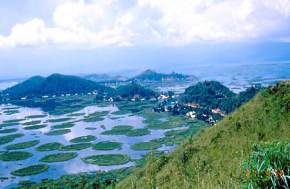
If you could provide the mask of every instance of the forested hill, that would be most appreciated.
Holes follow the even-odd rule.
[[[145,166],[136,170],[132,175],[117,184],[117,189],[144,189],[159,188],[166,189],[189,188],[211,189],[218,188],[240,188],[243,183],[251,178],[255,188],[271,188],[273,181],[276,185],[279,181],[276,173],[267,173],[267,169],[262,166],[273,166],[278,166],[275,162],[280,161],[284,167],[285,157],[289,167],[289,150],[278,147],[271,149],[274,151],[263,151],[260,155],[269,154],[266,156],[261,156],[261,158],[267,158],[264,164],[258,161],[254,158],[248,166],[259,167],[266,171],[260,173],[259,170],[245,170],[243,162],[251,157],[252,150],[258,150],[254,145],[258,145],[263,144],[267,146],[276,141],[289,143],[289,137],[290,113],[289,109],[290,89],[290,81],[286,81],[263,90],[253,99],[225,118],[215,126],[206,129],[194,136],[188,139],[172,153],[168,155],[163,155],[156,158],[149,158]],[[285,166],[284,174],[289,175],[289,169]],[[268,177],[264,174],[271,174]],[[277,179],[271,181],[271,178]]]
[[[173,72],[168,74],[163,73],[159,73],[152,70],[146,70],[140,74],[130,79],[130,80],[145,81],[178,81],[183,80],[181,81],[190,80],[196,80],[198,79],[194,76],[186,75]]]
[[[102,93],[105,92],[111,92],[113,89],[98,84],[92,81],[87,80],[76,76],[70,76],[58,74],[53,74],[45,78],[38,76],[33,77],[21,83],[14,86],[3,91],[3,94],[8,94],[12,97],[23,97],[27,96],[30,97],[46,95],[57,95],[66,94],[85,93],[95,91]]]
[[[231,90],[217,81],[203,81],[205,82],[200,82],[186,89],[185,91],[181,96],[181,101],[184,103],[195,103],[207,108],[212,109],[219,108],[226,113],[230,113],[231,112],[244,103],[248,101],[254,97],[261,88],[259,87],[251,87],[244,91],[238,94],[233,93]]]

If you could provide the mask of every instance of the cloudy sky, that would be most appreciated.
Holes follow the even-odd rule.
[[[160,68],[165,67],[169,70],[174,70],[175,66],[187,66],[210,63],[248,61],[252,59],[262,60],[274,58],[288,58],[283,56],[289,52],[290,34],[290,0],[156,0],[21,0],[0,1],[0,77],[24,76],[35,74],[48,74],[52,72],[74,73],[105,72],[123,70],[150,68]]]

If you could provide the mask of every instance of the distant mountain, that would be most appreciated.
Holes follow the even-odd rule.
[[[205,82],[200,82],[192,86],[187,88],[180,98],[183,103],[195,103],[207,108],[212,109],[219,108],[223,111],[227,113],[231,112],[244,103],[248,101],[256,95],[260,89],[260,87],[252,87],[243,92],[236,94],[228,88],[217,81],[203,81]]]
[[[106,74],[88,74],[90,75],[86,75],[82,78],[89,80],[97,82],[115,81],[124,81],[128,79],[128,78],[121,76],[117,75],[119,76],[114,76]]]
[[[132,78],[131,79],[131,80],[146,81],[181,81],[192,80],[196,80],[198,79],[194,76],[181,74],[173,72],[169,74],[161,73],[156,72],[152,70],[147,70]]]
[[[27,96],[29,97],[47,95],[58,95],[70,93],[83,93],[90,92],[95,90],[101,93],[105,92],[109,92],[113,89],[98,84],[95,82],[91,81],[78,77],[74,76],[70,76],[58,74],[53,74],[47,77],[35,76],[25,81],[3,91],[4,94],[8,94],[12,97],[22,97]]]

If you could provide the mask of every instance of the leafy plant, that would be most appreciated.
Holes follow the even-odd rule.
[[[273,189],[288,189],[290,186],[290,143],[272,143],[268,145],[253,145],[253,151],[248,160],[244,162],[244,172],[245,177],[243,183],[245,188],[254,189],[258,188]]]

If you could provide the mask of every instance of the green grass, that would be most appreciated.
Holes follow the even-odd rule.
[[[75,124],[70,122],[66,123],[64,123],[57,125],[51,126],[52,129],[64,129],[73,127]]]
[[[33,156],[33,154],[28,152],[20,151],[16,151],[12,152],[4,152],[0,154],[0,160],[5,161],[15,161],[24,160],[29,158]]]
[[[61,147],[60,150],[65,151],[77,151],[89,148],[90,146],[91,148],[91,143],[76,143],[78,144],[74,144],[63,146]]]
[[[82,159],[85,163],[98,165],[101,166],[119,165],[125,164],[129,162],[130,161],[130,157],[126,155],[120,154],[108,154],[104,155],[95,155],[83,158]]]
[[[26,126],[31,125],[36,125],[41,123],[41,120],[33,120],[35,121],[31,121],[22,123],[22,125]]]
[[[54,130],[50,131],[47,133],[45,134],[50,136],[59,135],[63,135],[71,132],[71,130],[69,129],[62,129],[58,130]]]
[[[96,137],[92,135],[87,135],[85,136],[81,136],[70,140],[70,142],[75,143],[90,142],[94,141],[95,139],[96,141]]]
[[[134,129],[127,132],[126,135],[131,137],[140,136],[149,135],[151,133],[150,130],[149,130],[145,128],[140,128],[142,129]]]
[[[9,145],[5,147],[7,150],[13,150],[24,149],[32,147],[38,145],[40,141],[38,140],[33,140],[31,141],[23,142]]]
[[[116,126],[114,127],[110,130],[105,131],[100,134],[107,135],[125,135],[130,131],[134,128],[133,127],[129,125],[118,125],[120,126]]]
[[[137,143],[132,145],[131,147],[132,149],[137,151],[144,150],[154,150],[160,148],[162,146],[161,143],[155,140],[151,140],[153,141],[145,142]]]
[[[56,119],[49,119],[48,122],[53,123],[63,122],[71,120],[71,118],[58,118]]]
[[[96,150],[108,150],[121,149],[122,147],[122,143],[116,142],[107,141],[103,141],[92,145],[92,148]]]
[[[60,150],[63,145],[60,143],[56,142],[53,142],[44,144],[41,145],[36,148],[37,151],[49,151]]]
[[[42,114],[38,115],[32,115],[24,117],[27,119],[30,119],[43,118],[47,116],[48,115]]]
[[[38,165],[34,165],[26,167],[13,171],[11,174],[15,176],[27,176],[34,175],[47,171],[49,167],[47,166],[49,165],[41,164],[36,164]]]
[[[62,162],[70,160],[76,158],[78,154],[73,152],[69,152],[65,153],[60,153],[52,154],[45,156],[38,161],[49,163],[58,162]]]
[[[13,129],[6,129],[0,130],[0,134],[4,134],[13,133],[17,131],[17,129],[15,128],[11,128]]]
[[[17,134],[13,134],[2,136],[0,138],[0,145],[1,145],[12,142],[16,139],[24,136],[24,134],[16,133]]]
[[[34,130],[41,129],[47,127],[47,125],[45,124],[38,124],[40,125],[35,125],[23,127],[23,129],[28,130]]]
[[[290,88],[290,81],[286,81],[265,90],[259,93],[255,98],[239,108],[238,110],[227,116],[215,126],[201,130],[197,135],[190,137],[172,153],[148,160],[144,167],[136,169],[132,175],[117,184],[116,188],[121,189],[125,189],[140,188],[144,189],[159,188],[167,189],[184,188],[197,188],[201,189],[216,188],[241,188],[243,169],[242,164],[249,157],[252,152],[252,145],[277,141],[289,143],[289,136],[290,114],[289,110]]]

